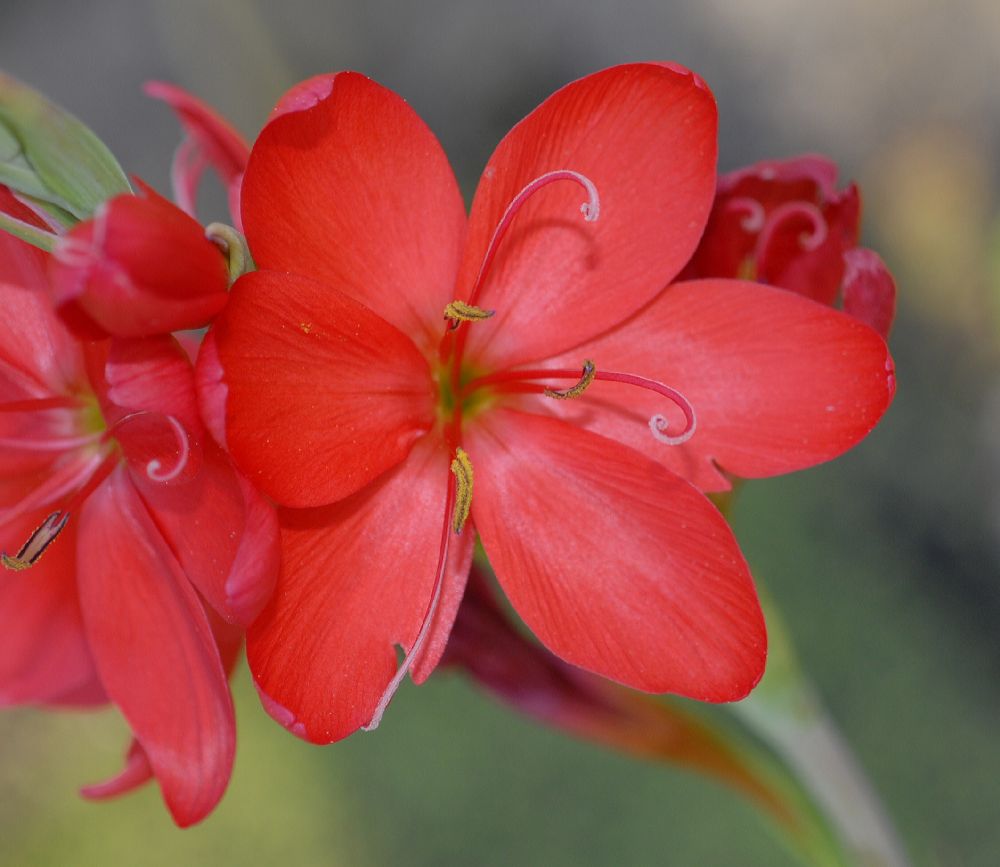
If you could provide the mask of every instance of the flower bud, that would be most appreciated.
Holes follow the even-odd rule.
[[[140,195],[119,195],[102,204],[92,219],[79,223],[56,243],[51,285],[55,301],[67,322],[78,325],[89,321],[100,331],[118,337],[143,337],[204,326],[227,304],[229,280],[226,257],[220,247],[207,238],[201,224],[146,186]]]
[[[887,336],[895,311],[895,283],[879,256],[858,246],[861,210],[859,189],[853,183],[841,191],[837,189],[837,166],[825,157],[811,155],[785,160],[763,162],[720,176],[711,216],[699,246],[681,277],[688,279],[715,277],[755,280],[793,291],[826,305],[837,306]]]

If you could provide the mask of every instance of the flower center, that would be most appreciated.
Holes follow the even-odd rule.
[[[472,371],[462,364],[469,326],[488,327],[487,322],[496,312],[478,306],[478,299],[500,245],[516,215],[528,199],[555,181],[570,181],[583,187],[588,199],[579,206],[586,222],[596,222],[600,215],[600,198],[596,185],[583,174],[566,168],[543,174],[525,186],[506,208],[487,246],[483,261],[467,300],[456,299],[445,307],[444,318],[448,323],[440,352],[441,366],[438,376],[441,414],[448,444],[453,453],[460,445],[462,420],[491,404],[497,395],[503,393],[539,393],[554,399],[564,400],[581,396],[594,380],[616,382],[648,390],[665,397],[682,410],[686,424],[678,434],[669,434],[667,417],[659,413],[649,418],[649,430],[656,440],[669,445],[679,445],[691,438],[696,428],[695,412],[689,401],[677,390],[660,382],[636,374],[598,369],[594,361],[585,360],[582,374],[563,369],[507,370],[484,374]],[[578,380],[575,385],[563,390],[541,385],[541,381]],[[764,218],[761,210],[751,212],[750,219]]]
[[[21,571],[35,565],[65,527],[71,516],[122,460],[141,465],[145,474],[153,482],[167,483],[179,478],[188,465],[191,454],[191,441],[182,424],[175,417],[144,410],[125,413],[108,427],[96,395],[70,396],[12,401],[0,404],[0,414],[16,419],[8,429],[19,436],[0,438],[0,444],[24,452],[47,453],[51,455],[51,473],[37,488],[16,504],[0,511],[0,526],[8,525],[22,515],[55,504],[59,504],[30,535],[14,555],[0,550],[0,564],[10,570]]]

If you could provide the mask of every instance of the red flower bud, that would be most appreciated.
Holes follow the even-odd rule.
[[[840,305],[846,312],[887,336],[895,310],[895,286],[892,276],[876,254],[858,247],[860,220],[860,195],[855,184],[837,191],[837,166],[825,157],[811,155],[780,161],[763,162],[720,176],[712,213],[700,244],[682,276],[689,279],[712,277],[752,279],[793,291],[829,306]]]
[[[140,195],[119,195],[99,207],[94,217],[75,226],[57,243],[52,269],[53,298],[67,322],[77,327],[88,321],[103,333],[121,337],[143,337],[204,326],[227,304],[229,280],[226,258],[218,246],[206,237],[202,225],[146,186]]]

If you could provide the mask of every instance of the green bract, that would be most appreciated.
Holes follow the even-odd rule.
[[[132,191],[123,170],[107,148],[87,126],[34,90],[9,76],[0,73],[0,182],[15,191],[38,200],[53,217],[65,223],[89,217],[102,202],[118,194]]]

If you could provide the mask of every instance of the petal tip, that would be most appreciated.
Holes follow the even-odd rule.
[[[267,713],[277,722],[293,734],[304,740],[311,740],[305,725],[297,719],[294,713],[267,694],[258,682],[254,679],[254,685],[262,705]]]
[[[291,88],[281,99],[273,110],[269,122],[287,114],[295,113],[309,110],[329,97],[332,92],[337,77],[346,73],[334,73],[317,75],[303,81]]]
[[[711,90],[705,80],[695,72],[678,63],[670,61],[660,61],[657,65],[681,76],[690,78],[693,84],[699,89],[711,94]]]
[[[894,360],[889,352],[887,347],[885,365],[886,379],[887,397],[888,401],[892,400],[894,396],[896,388],[896,378]]]

